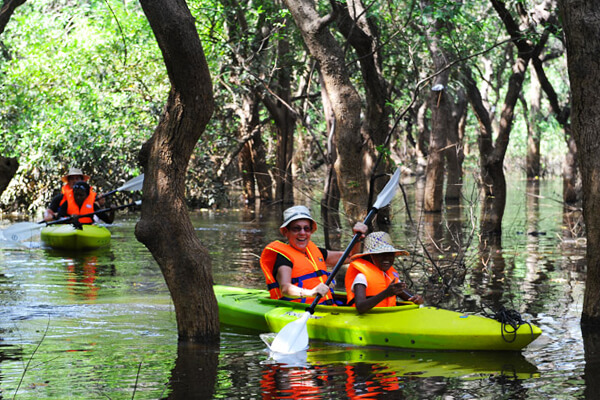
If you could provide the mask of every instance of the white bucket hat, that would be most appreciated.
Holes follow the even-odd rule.
[[[312,217],[308,208],[299,204],[298,206],[293,206],[285,210],[283,214],[283,223],[280,227],[281,232],[283,235],[283,228],[287,227],[287,225],[293,221],[301,219],[307,219],[311,221],[312,228],[312,232],[316,231],[317,227],[316,222]]]
[[[68,181],[68,177],[71,176],[77,176],[79,175],[83,177],[83,181],[88,181],[90,178],[90,176],[84,174],[81,169],[75,168],[70,168],[67,174],[61,178],[63,182],[67,183]]]
[[[390,235],[388,233],[381,231],[370,233],[365,239],[364,242],[364,248],[363,252],[358,254],[354,254],[350,259],[355,259],[367,255],[386,253],[393,253],[397,256],[404,255],[409,255],[408,251],[397,249],[392,244]]]

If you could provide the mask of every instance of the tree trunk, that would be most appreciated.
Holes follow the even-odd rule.
[[[4,0],[0,9],[0,34],[4,33],[5,28],[14,12],[16,8],[24,4],[26,0]]]
[[[492,122],[490,113],[484,105],[481,94],[476,86],[469,70],[465,68],[465,82],[469,99],[479,122],[480,128],[479,138],[480,164],[480,185],[482,196],[481,221],[481,234],[489,239],[493,245],[501,245],[502,221],[506,199],[506,183],[503,168],[503,162],[508,145],[514,116],[515,107],[521,93],[526,70],[532,57],[537,57],[544,43],[539,43],[535,48],[520,28],[506,8],[504,1],[494,0],[489,0],[503,22],[507,31],[513,39],[513,43],[518,50],[518,54],[512,66],[512,73],[509,80],[499,121],[498,134],[494,143],[492,133]]]
[[[255,190],[256,182],[254,178],[255,175],[252,163],[251,145],[247,141],[238,156],[238,166],[240,171],[242,182],[242,194],[245,204],[250,206],[255,204]]]
[[[562,173],[563,177],[563,201],[567,204],[576,204],[580,199],[580,189],[578,183],[577,152],[577,145],[575,139],[570,131],[571,130],[568,125],[565,130],[565,136],[567,147],[567,152],[563,161]]]
[[[326,153],[327,173],[323,196],[321,200],[321,216],[324,227],[324,231],[325,247],[329,249],[338,248],[340,236],[341,221],[339,215],[339,207],[340,191],[338,186],[337,177],[334,167],[336,156],[336,148],[333,138],[335,130],[335,121],[325,86],[322,84],[321,94],[323,106],[323,114],[325,115],[328,137]],[[319,76],[322,83],[322,77],[320,73]]]
[[[531,79],[529,94],[529,119],[528,117],[526,168],[526,175],[528,179],[538,179],[540,175],[540,170],[541,166],[540,159],[540,151],[541,133],[538,121],[540,120],[541,98],[541,89],[536,74],[535,69],[530,69]]]
[[[357,168],[357,160],[363,160],[363,142],[360,129],[361,100],[350,80],[344,58],[343,50],[332,35],[327,26],[334,19],[330,15],[322,17],[317,13],[313,0],[284,0],[302,34],[305,43],[311,54],[318,62],[329,97],[336,122],[335,131],[335,139],[338,156],[335,166],[345,212],[350,220],[357,221],[365,212],[364,195],[367,191],[365,178],[362,168]]]
[[[19,166],[18,160],[15,158],[11,158],[0,156],[0,195],[2,194],[14,176]]]
[[[160,266],[174,303],[179,340],[207,343],[217,343],[220,338],[217,302],[212,289],[211,263],[207,249],[202,246],[190,220],[185,200],[185,176],[190,157],[213,112],[214,104],[211,78],[193,18],[184,0],[139,0],[142,6],[162,52],[171,84],[171,88],[162,117],[153,135],[143,146],[139,156],[145,175],[141,218],[136,227],[136,236],[150,251]]]
[[[600,3],[596,1],[570,0],[559,0],[566,41],[568,65],[572,98],[572,131],[577,144],[583,191],[583,208],[587,239],[587,273],[581,324],[587,326],[600,327],[600,156],[600,141],[598,137],[598,126],[600,126],[600,96],[597,89],[600,85],[600,71],[597,67],[597,55],[600,51]]]
[[[230,56],[225,63],[231,63],[228,69],[230,74],[229,79],[238,90],[232,91],[233,100],[229,104],[234,110],[239,119],[238,139],[245,143],[238,156],[238,164],[242,178],[243,195],[247,204],[254,204],[257,190],[262,205],[272,203],[272,184],[266,163],[264,144],[261,137],[260,104],[262,91],[256,86],[249,84],[247,78],[248,70],[252,68],[251,74],[261,74],[254,71],[257,67],[263,64],[262,56],[263,52],[254,52],[251,48],[244,46],[229,46]],[[260,42],[266,40],[260,29],[254,30],[248,29],[248,23],[245,13],[247,12],[238,0],[221,0],[223,5],[225,22],[224,27],[230,43]],[[247,59],[257,60],[249,65]]]
[[[362,80],[365,91],[365,113],[361,132],[366,144],[366,150],[364,156],[364,171],[365,177],[371,177],[369,186],[370,200],[374,202],[377,194],[382,190],[387,183],[388,179],[385,173],[389,170],[387,160],[383,155],[389,147],[390,121],[391,109],[388,102],[389,98],[389,89],[383,74],[381,50],[381,45],[377,27],[361,0],[351,0],[344,4],[337,2],[332,2],[335,11],[338,16],[336,20],[338,28],[356,52],[361,71]],[[377,213],[375,230],[388,230],[390,225],[390,208],[386,207]]]
[[[277,140],[276,159],[275,182],[275,195],[274,200],[285,207],[294,204],[294,198],[292,165],[294,149],[294,134],[296,123],[295,113],[288,107],[291,103],[291,73],[289,67],[280,65],[277,69],[275,87],[276,95],[277,99],[272,100],[268,97],[263,98],[263,102],[269,111],[275,125]],[[285,38],[280,38],[277,43],[277,47],[278,59],[285,60],[289,55],[289,44]]]
[[[461,132],[465,119],[467,107],[467,103],[464,91],[462,89],[457,91],[452,109],[452,113],[447,130],[447,137],[446,148],[444,152],[446,164],[446,186],[445,199],[446,205],[459,203],[461,197],[463,180],[463,164],[464,158],[463,139],[464,135]],[[450,100],[453,97],[448,96]]]

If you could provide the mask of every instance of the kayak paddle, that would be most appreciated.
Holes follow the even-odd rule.
[[[72,222],[77,219],[83,217],[90,217],[107,211],[122,209],[142,204],[141,203],[141,199],[135,202],[111,208],[107,208],[96,211],[92,213],[80,215],[76,217],[65,217],[60,219],[47,222],[45,221],[37,222],[22,222],[14,224],[7,228],[0,231],[1,236],[6,240],[10,241],[19,242],[29,238],[34,235],[36,231],[41,229],[46,226],[57,224],[64,224]]]
[[[142,190],[144,178],[144,174],[142,174],[133,178],[118,188],[102,194],[98,195],[98,199],[109,196],[117,192],[128,191],[135,191]]]
[[[270,350],[277,353],[290,354],[305,350],[308,345],[307,321],[314,312],[316,306],[322,296],[318,293],[313,302],[303,315],[298,319],[289,323],[280,330],[270,346]],[[378,210],[388,205],[394,197],[397,189],[400,176],[400,168],[398,168],[380,193],[375,203],[371,208],[363,222],[367,226],[375,216]],[[356,233],[347,247],[334,267],[325,284],[329,286],[353,248],[359,240],[362,234]]]

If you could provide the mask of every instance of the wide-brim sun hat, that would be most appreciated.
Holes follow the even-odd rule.
[[[287,227],[292,221],[303,219],[311,220],[312,232],[314,232],[317,230],[317,226],[316,222],[312,217],[309,210],[306,206],[299,205],[290,207],[284,211],[283,216],[283,222],[280,227],[280,231],[283,235],[283,228]]]
[[[386,232],[378,231],[380,232],[374,232],[370,234],[365,238],[364,242],[363,253],[354,254],[351,258],[352,260],[361,257],[369,255],[387,253],[393,253],[397,256],[406,255],[410,255],[407,251],[398,249],[393,246],[390,235]]]
[[[81,169],[75,168],[70,168],[67,174],[60,179],[64,182],[68,184],[68,177],[71,176],[75,176],[80,175],[78,176],[83,176],[83,181],[88,181],[91,177],[83,173]]]

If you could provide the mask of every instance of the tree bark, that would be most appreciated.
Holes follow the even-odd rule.
[[[321,96],[323,105],[323,113],[325,117],[328,135],[326,155],[327,172],[323,196],[321,200],[321,216],[324,227],[324,231],[325,247],[329,249],[338,248],[340,236],[341,222],[339,215],[340,192],[334,167],[336,156],[336,147],[333,138],[335,130],[335,120],[327,92],[324,84],[322,84]],[[320,82],[322,83],[322,75],[319,73]]]
[[[531,79],[529,94],[529,118],[527,118],[527,143],[526,166],[526,177],[529,179],[537,179],[540,177],[541,165],[540,158],[541,160],[540,149],[541,135],[539,123],[541,106],[541,87],[539,84],[536,74],[535,69],[530,69]]]
[[[14,176],[19,166],[17,158],[12,158],[0,156],[0,195],[2,194]]]
[[[220,338],[217,302],[212,289],[211,263],[207,249],[201,245],[190,220],[185,200],[185,176],[190,157],[213,112],[214,104],[211,78],[193,18],[184,0],[139,0],[142,6],[162,52],[171,84],[171,88],[163,114],[153,135],[143,146],[139,156],[145,175],[141,218],[136,226],[135,235],[150,251],[160,266],[174,303],[179,340],[206,343],[217,343]]]
[[[600,51],[600,3],[592,0],[560,0],[559,4],[566,40],[568,66],[572,99],[572,111],[571,118],[573,135],[577,144],[583,191],[583,209],[587,240],[587,267],[586,284],[581,322],[582,326],[600,326],[600,156],[600,141],[598,137],[598,126],[600,126],[600,96],[597,91],[600,84],[600,72],[597,55]]]
[[[0,9],[0,34],[3,33],[8,23],[16,8],[24,4],[26,0],[4,0],[1,8]]]
[[[286,207],[294,203],[293,177],[294,133],[296,125],[296,115],[294,111],[290,109],[292,95],[291,94],[291,72],[289,66],[283,64],[278,66],[275,74],[274,89],[275,98],[264,96],[263,102],[268,110],[271,117],[274,121],[277,139],[275,181],[275,193],[274,200]],[[277,60],[283,60],[289,58],[290,46],[288,41],[283,34],[276,44],[277,50]],[[283,24],[281,29],[287,29]]]
[[[366,147],[363,164],[365,177],[370,177],[369,191],[372,202],[387,183],[388,179],[385,174],[389,169],[387,159],[383,156],[389,145],[391,107],[389,105],[389,88],[384,77],[382,65],[381,46],[378,28],[361,0],[350,0],[345,4],[338,2],[332,2],[337,16],[336,20],[338,28],[356,52],[361,71],[362,80],[365,92],[365,113],[361,131]],[[377,213],[375,230],[389,230],[390,221],[390,208],[386,207]]]
[[[363,160],[363,142],[360,129],[361,100],[350,80],[344,58],[343,50],[332,35],[327,26],[334,18],[329,15],[322,18],[316,11],[314,2],[310,0],[284,0],[294,19],[311,54],[318,62],[336,121],[335,136],[338,157],[335,166],[345,212],[349,219],[353,221],[359,220],[365,212],[364,195],[367,191],[365,178],[362,168],[357,168],[357,160]]]

